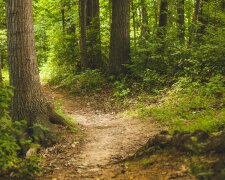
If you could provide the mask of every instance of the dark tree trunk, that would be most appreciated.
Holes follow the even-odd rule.
[[[63,1],[61,1],[61,11],[62,25],[62,29],[64,33],[65,31],[65,5]]]
[[[157,49],[157,53],[162,54],[163,54],[166,48],[166,44],[165,40],[167,32],[168,18],[168,0],[161,0],[160,3],[159,16],[159,20],[157,32],[157,35],[159,39],[160,44],[158,48]]]
[[[161,0],[160,4],[159,19],[159,29],[158,34],[160,38],[164,38],[166,34],[168,21],[168,0]]]
[[[87,0],[79,0],[79,15],[80,31],[80,48],[81,62],[81,66],[83,69],[87,69],[89,65],[88,62],[87,56],[87,52],[86,35],[86,4]]]
[[[196,24],[198,20],[199,16],[200,8],[201,0],[196,0],[195,6],[193,19],[193,23]]]
[[[124,1],[118,0],[112,0],[112,21],[111,28],[110,49],[110,54],[108,70],[109,74],[116,74],[125,73],[127,68],[124,66],[130,63],[130,55],[129,57],[130,51],[130,22],[129,24],[130,18],[130,0],[122,0]]]
[[[184,44],[185,40],[185,12],[184,10],[185,0],[177,0],[177,13],[178,17],[177,21],[178,29],[178,38],[179,38],[181,43]]]
[[[197,24],[199,17],[200,8],[201,0],[196,0],[194,9],[194,13],[192,22],[189,32],[189,44],[193,44],[192,43],[195,38],[197,26]]]
[[[100,29],[99,7],[99,0],[87,0],[87,6],[86,11],[87,15],[86,17],[87,35],[87,40],[86,38],[87,44],[87,56],[89,64],[89,68],[92,69],[102,68],[101,48]]]
[[[26,120],[29,128],[33,127],[34,124],[40,124],[45,127],[49,128],[53,127],[49,119],[51,115],[49,106],[47,102],[42,94],[36,55],[34,41],[34,36],[32,6],[32,0],[7,0],[7,19],[8,41],[8,53],[9,63],[10,83],[14,88],[14,95],[12,99],[12,110],[11,112],[13,120]],[[39,130],[38,137],[40,134],[40,139],[36,140],[43,144],[48,145],[54,140],[48,137],[44,133],[41,135]],[[32,129],[32,133],[36,133],[34,129]]]
[[[147,5],[145,0],[141,0],[141,7],[142,19],[141,34],[142,37],[146,38],[149,30],[148,27],[148,16],[147,7],[146,7]]]
[[[202,0],[200,6],[200,10],[198,19],[199,25],[197,33],[197,40],[200,40],[202,36],[203,34],[204,36],[205,30],[208,24],[208,20],[205,7],[206,7],[206,6],[208,2],[208,0]]]

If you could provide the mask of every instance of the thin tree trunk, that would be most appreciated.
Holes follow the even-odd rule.
[[[184,10],[185,0],[177,0],[177,12],[178,18],[177,22],[178,28],[178,38],[179,38],[181,43],[184,44],[185,40],[185,12]]]
[[[199,17],[200,8],[201,0],[196,0],[194,9],[194,13],[192,22],[189,33],[189,45],[192,44],[192,43],[195,38],[197,24]]]
[[[135,19],[136,13],[135,14],[136,10],[134,6],[134,0],[132,0],[131,4],[132,8],[132,14],[133,28],[133,34],[134,38],[133,36],[134,40],[134,47],[136,47],[136,42],[137,38],[136,31],[136,23]]]
[[[196,24],[198,20],[199,16],[200,8],[201,0],[196,0],[195,6],[193,19],[193,23]]]
[[[203,35],[204,35],[206,27],[207,27],[208,23],[208,21],[205,8],[208,2],[208,0],[202,0],[200,6],[200,10],[198,20],[200,24],[200,27],[198,28],[197,35],[197,40],[200,40]]]
[[[64,33],[65,31],[65,11],[64,7],[65,9],[64,4],[62,1],[61,15],[62,17],[62,29]]]
[[[160,5],[159,20],[159,30],[158,34],[160,38],[164,38],[166,34],[168,21],[168,0],[161,0]]]
[[[157,50],[159,52],[157,53],[163,54],[166,47],[165,39],[166,37],[167,32],[168,18],[168,0],[161,0],[160,4],[159,17],[158,30],[157,35],[160,40],[160,45]]]
[[[9,69],[10,79],[10,83],[14,88],[14,95],[12,99],[11,112],[13,120],[26,120],[30,131],[29,132],[37,135],[38,139],[35,139],[40,143],[45,145],[49,145],[55,140],[50,138],[52,137],[47,135],[42,131],[33,129],[35,124],[40,124],[45,127],[49,128],[53,127],[49,119],[50,119],[52,113],[49,110],[49,106],[47,102],[42,94],[40,81],[38,69],[37,58],[35,50],[34,39],[33,17],[32,6],[32,0],[7,0],[7,15],[8,49]]]
[[[87,44],[87,56],[89,64],[89,68],[94,69],[101,68],[102,64],[101,51],[101,45],[100,30],[100,26],[99,7],[99,0],[87,0],[87,6],[86,11],[87,15],[86,17],[87,35],[87,40],[86,38]]]
[[[79,15],[80,31],[80,48],[81,62],[81,66],[83,69],[87,69],[88,67],[87,51],[86,36],[86,4],[87,0],[79,0]]]
[[[142,37],[146,38],[146,37],[148,33],[148,29],[149,31],[148,26],[148,14],[146,6],[147,6],[147,5],[145,0],[141,0],[141,7],[142,19],[141,34]]]
[[[111,28],[110,49],[110,54],[108,70],[109,74],[116,74],[125,73],[127,68],[124,66],[130,63],[130,55],[129,57],[130,51],[130,22],[129,24],[130,18],[130,0],[122,0],[124,1],[118,0],[112,0],[112,21]]]

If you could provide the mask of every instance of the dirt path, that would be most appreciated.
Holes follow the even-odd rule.
[[[80,98],[69,96],[61,92],[51,90],[48,88],[43,89],[47,95],[47,96],[61,101],[63,106],[63,111],[73,117],[78,123],[84,135],[79,136],[83,139],[80,143],[79,138],[74,138],[72,134],[66,135],[65,140],[62,144],[59,144],[42,152],[46,162],[45,165],[45,171],[43,179],[110,179],[123,172],[123,168],[118,170],[116,167],[115,172],[110,169],[113,164],[126,157],[133,154],[139,148],[152,136],[158,132],[158,129],[154,123],[150,121],[142,121],[138,119],[129,119],[121,118],[113,112],[109,113],[103,113],[99,110],[95,110],[90,106],[88,102],[85,102]],[[106,177],[104,173],[107,168],[113,173]]]

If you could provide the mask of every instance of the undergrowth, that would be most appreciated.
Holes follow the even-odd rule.
[[[173,132],[176,130],[184,131],[188,131],[192,132],[199,129],[211,132],[217,131],[223,127],[225,123],[225,84],[225,80],[223,76],[216,76],[205,82],[197,82],[199,81],[192,82],[192,80],[188,78],[182,78],[176,83],[172,87],[172,88],[165,93],[161,94],[161,98],[154,103],[147,105],[143,102],[139,104],[135,111],[132,112],[132,115],[136,115],[142,118],[148,118],[150,117],[168,127],[171,132]]]
[[[54,102],[55,108],[56,113],[60,115],[60,116],[64,118],[67,124],[69,129],[73,132],[76,133],[77,131],[77,124],[75,120],[70,116],[64,113],[62,109],[62,105],[60,101],[56,101]]]
[[[80,94],[82,95],[87,94],[91,94],[96,93],[101,91],[105,85],[105,80],[102,74],[99,70],[87,70],[83,72],[81,72],[74,70],[74,69],[67,66],[63,66],[63,65],[59,68],[58,69],[56,64],[50,61],[44,65],[42,68],[41,73],[41,78],[43,83],[47,83],[53,86],[55,86],[59,88],[65,89],[71,93],[74,94]]]
[[[23,152],[24,154],[24,148],[26,143],[26,149],[28,149],[33,145],[31,139],[23,138],[24,129],[26,128],[26,122],[21,120],[22,121],[12,121],[9,115],[8,108],[9,110],[9,104],[11,100],[12,92],[12,88],[7,85],[0,84],[0,141],[0,176],[9,175],[12,177],[29,178],[40,173],[42,168],[39,166],[40,158],[36,156],[24,157]]]

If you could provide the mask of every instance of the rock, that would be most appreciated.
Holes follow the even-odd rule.
[[[207,152],[223,153],[225,153],[225,133],[222,134],[217,136],[213,136],[210,138],[209,139],[209,143],[206,145],[205,150]]]
[[[205,131],[201,130],[196,130],[193,134],[192,132],[192,136],[197,137],[197,138],[199,142],[203,142],[207,140],[209,138],[209,134]]]
[[[172,146],[176,148],[177,150],[184,151],[184,152],[187,151],[192,151],[190,152],[194,151],[194,147],[193,140],[192,136],[190,132],[181,132],[178,131],[174,132],[174,134],[172,138]]]
[[[152,140],[152,144],[150,145],[155,146],[159,146],[160,148],[164,148],[170,145],[171,143],[171,139],[173,138],[169,135],[164,135],[158,134],[160,135],[156,135]]]
[[[31,147],[26,153],[26,157],[30,157],[35,156],[37,155],[38,147]]]
[[[159,133],[162,135],[169,135],[169,132],[165,130],[164,130]]]

